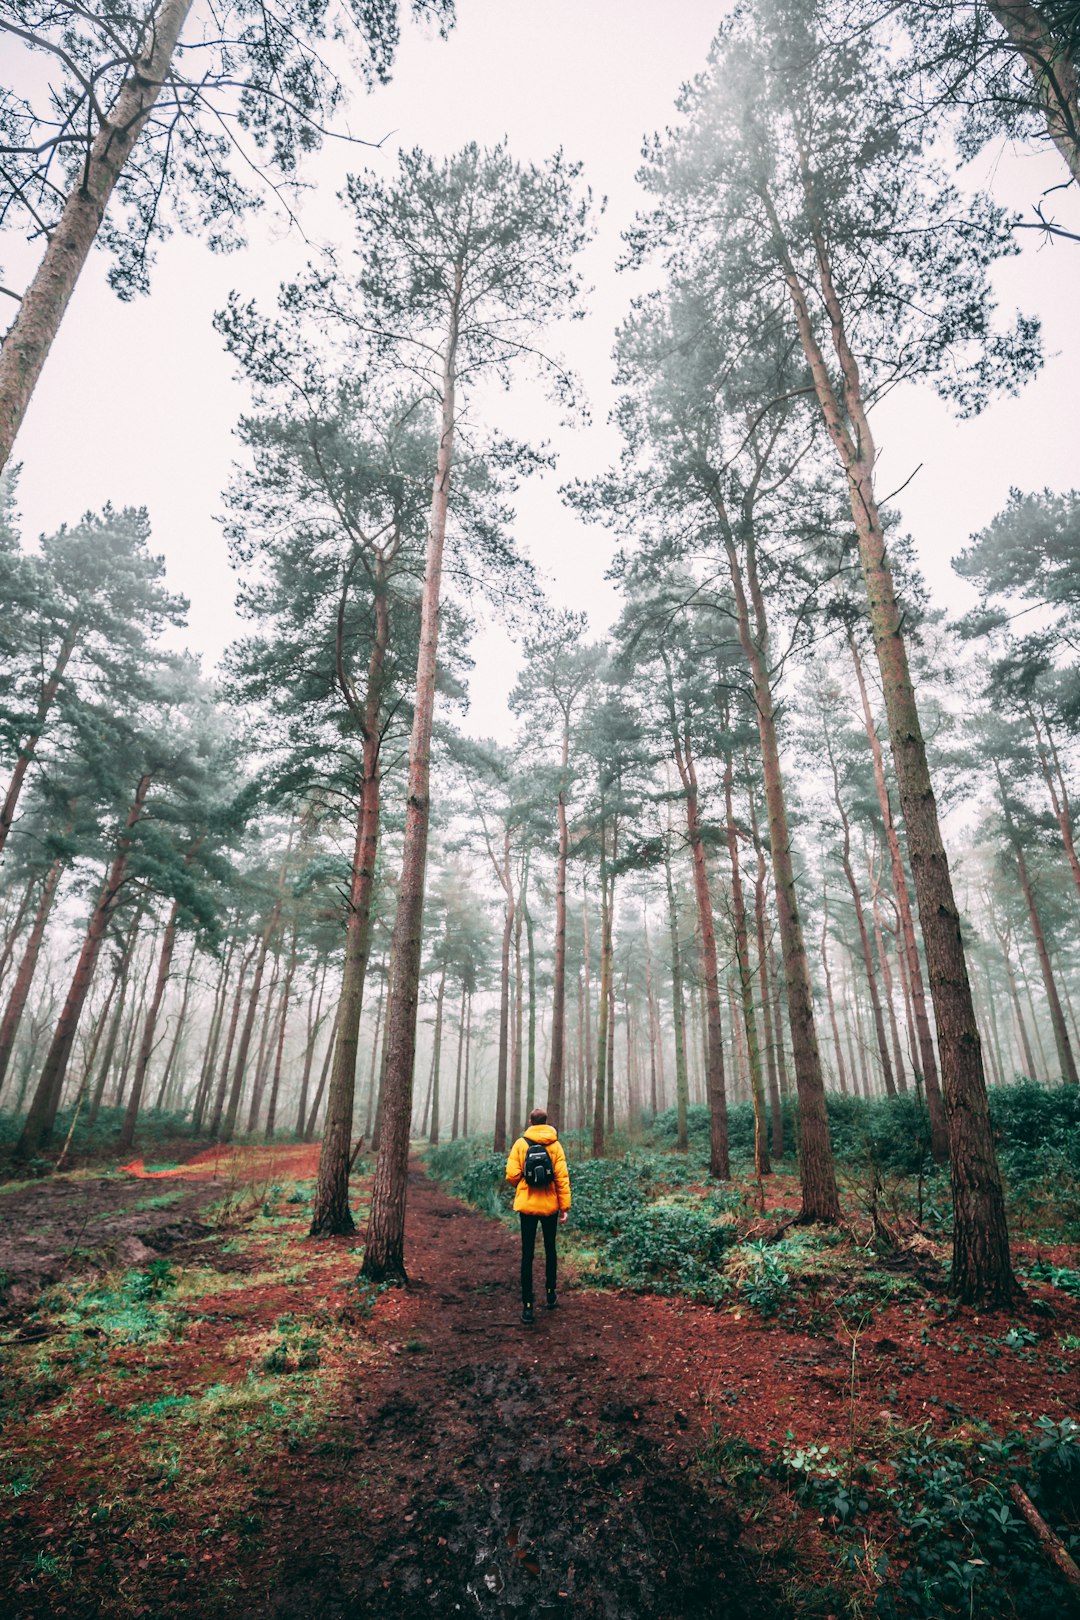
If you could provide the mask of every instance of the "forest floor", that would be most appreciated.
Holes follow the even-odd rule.
[[[306,1239],[314,1148],[286,1156],[197,1160],[152,1177],[110,1172],[0,1189],[0,1222],[13,1255],[29,1243],[44,1289],[33,1303],[29,1262],[14,1274],[0,1336],[4,1392],[0,1441],[0,1583],[11,1615],[301,1617],[545,1614],[605,1618],[873,1615],[883,1555],[903,1559],[900,1532],[872,1515],[856,1541],[841,1542],[823,1495],[799,1489],[806,1448],[828,1446],[830,1457],[885,1455],[906,1435],[961,1438],[988,1422],[998,1434],[1077,1411],[1077,1382],[1059,1348],[1080,1335],[1080,1302],[1065,1299],[1002,1319],[948,1311],[930,1295],[888,1303],[851,1330],[840,1317],[823,1331],[675,1298],[575,1286],[570,1262],[557,1309],[526,1329],[518,1320],[516,1231],[450,1198],[414,1161],[408,1210],[409,1289],[374,1290],[359,1280],[358,1241]],[[362,1223],[368,1182],[359,1177],[353,1206]]]

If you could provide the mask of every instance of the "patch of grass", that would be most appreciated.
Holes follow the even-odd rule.
[[[180,1201],[184,1196],[184,1188],[175,1188],[163,1193],[149,1196],[136,1202],[133,1207],[136,1211],[149,1211],[168,1207]]]

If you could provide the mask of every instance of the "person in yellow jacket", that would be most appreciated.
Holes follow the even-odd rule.
[[[537,1224],[542,1227],[544,1237],[547,1305],[549,1310],[557,1307],[557,1268],[556,1245],[557,1224],[566,1221],[571,1204],[570,1178],[565,1153],[543,1109],[534,1109],[529,1116],[529,1126],[523,1136],[514,1141],[507,1161],[506,1179],[517,1188],[513,1205],[520,1218],[522,1246],[521,1273],[522,1322],[533,1323],[533,1266]]]

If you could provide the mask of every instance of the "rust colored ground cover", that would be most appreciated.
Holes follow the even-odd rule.
[[[69,1308],[40,1314],[53,1338],[13,1341],[36,1321],[27,1315],[6,1334],[4,1380],[17,1387],[5,1421],[0,1581],[18,1615],[393,1616],[537,1613],[597,1616],[844,1616],[875,1611],[867,1571],[844,1566],[829,1526],[778,1471],[751,1486],[724,1468],[739,1445],[771,1458],[788,1446],[828,1445],[839,1456],[855,1434],[862,1458],[886,1455],[897,1434],[925,1424],[944,1438],[986,1421],[999,1432],[1076,1410],[1076,1383],[1059,1347],[1080,1329],[1080,1304],[1054,1293],[1051,1318],[1035,1306],[1053,1291],[1035,1284],[1032,1309],[1006,1320],[957,1311],[921,1292],[874,1309],[858,1340],[853,1397],[850,1331],[856,1315],[829,1313],[827,1282],[813,1325],[763,1319],[737,1299],[720,1308],[646,1294],[565,1286],[559,1309],[525,1330],[517,1320],[515,1232],[450,1198],[415,1166],[409,1203],[410,1290],[376,1293],[358,1285],[359,1257],[353,1241],[308,1242],[304,1187],[255,1187],[262,1200],[243,1229],[209,1230],[121,1274],[107,1319],[97,1311],[92,1278],[71,1283]],[[883,1517],[867,1533],[899,1563],[904,1549]],[[211,1198],[221,1181],[190,1184]]]

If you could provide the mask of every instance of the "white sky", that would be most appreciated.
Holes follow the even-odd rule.
[[[585,270],[595,289],[589,319],[566,331],[559,344],[584,380],[595,422],[590,432],[564,432],[532,383],[506,401],[506,427],[536,439],[550,438],[561,454],[557,475],[528,484],[519,498],[519,528],[557,603],[587,609],[598,631],[612,619],[617,599],[603,577],[611,546],[602,531],[580,524],[555,493],[561,480],[602,470],[618,449],[608,425],[612,336],[634,290],[633,278],[614,274],[620,234],[640,201],[634,180],[642,136],[667,122],[679,84],[702,66],[719,12],[714,0],[458,0],[459,24],[447,43],[408,30],[392,84],[352,106],[352,130],[387,143],[376,154],[333,146],[307,170],[317,187],[300,209],[311,238],[348,241],[348,222],[335,196],[345,172],[366,162],[390,172],[397,144],[418,144],[435,153],[507,136],[515,156],[538,159],[559,145],[585,165],[586,180],[610,202]],[[147,505],[171,585],[192,599],[187,643],[212,665],[239,626],[232,610],[234,584],[216,518],[234,450],[231,430],[248,402],[210,322],[233,288],[268,305],[279,282],[306,261],[308,250],[298,237],[261,221],[243,254],[216,258],[196,239],[179,237],[161,247],[149,297],[124,306],[107,290],[105,255],[94,256],[78,287],[17,445],[24,531],[32,537],[105,502]],[[997,273],[1002,304],[1039,314],[1045,326],[1048,365],[1018,399],[999,402],[974,423],[956,423],[931,394],[914,390],[889,402],[878,417],[884,488],[897,486],[923,465],[898,502],[938,602],[959,607],[967,600],[948,560],[1004,504],[1009,486],[1069,488],[1077,482],[1075,381],[1080,350],[1080,245],[1061,242],[1049,249],[1025,232],[1024,253]],[[504,630],[492,623],[477,637],[469,729],[508,737],[511,728],[504,698],[515,677],[516,654]],[[1065,173],[1052,156],[1006,153],[986,163],[998,199],[1022,210]],[[23,280],[31,267],[24,248],[4,243],[5,279]],[[1060,195],[1050,200],[1061,218],[1070,217]]]

